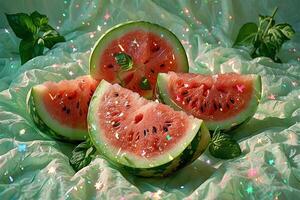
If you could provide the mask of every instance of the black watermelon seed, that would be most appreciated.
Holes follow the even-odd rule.
[[[156,72],[152,69],[149,70],[153,73],[154,73]]]
[[[64,112],[68,109],[66,107],[65,105],[62,109]]]
[[[233,98],[230,98],[230,101],[233,105],[235,102]]]
[[[185,101],[186,101],[187,105],[191,100],[191,97],[187,97]]]
[[[115,122],[113,125],[113,127],[118,127],[120,124],[120,122]]]
[[[164,132],[168,132],[168,127],[167,126],[163,126],[163,128]]]
[[[215,102],[213,104],[215,110],[219,109],[218,108]]]
[[[68,114],[70,113],[70,109],[68,107],[66,110],[67,115]]]
[[[226,103],[227,110],[228,109],[230,109],[230,107],[228,103]]]
[[[222,107],[221,103],[218,104],[220,110]]]
[[[144,137],[148,136],[147,135],[146,130],[144,130],[143,133],[144,133]]]
[[[165,67],[165,64],[160,64],[161,69],[162,68]]]
[[[114,97],[118,97],[119,95],[116,91],[114,94]]]
[[[148,60],[147,60],[143,63],[146,64],[150,61]]]
[[[108,68],[112,68],[115,67],[111,64],[108,64],[107,67]]]
[[[200,110],[203,114],[204,111],[203,104],[202,106],[201,104]]]
[[[184,96],[188,94],[188,91],[186,90],[182,92],[182,93],[180,94]]]
[[[154,125],[152,128],[152,133],[157,133],[157,129]]]

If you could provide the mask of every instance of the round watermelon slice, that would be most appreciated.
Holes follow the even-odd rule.
[[[98,80],[104,79],[111,83],[118,83],[125,87],[134,91],[147,98],[151,98],[155,89],[157,74],[160,72],[176,71],[177,72],[188,72],[188,60],[183,46],[174,34],[168,30],[158,25],[147,22],[140,21],[138,22],[130,22],[122,24],[112,28],[101,37],[95,45],[90,57],[90,72],[91,76]]]
[[[88,115],[88,124],[90,137],[97,150],[111,162],[120,168],[140,176],[165,176],[195,160],[206,148],[209,142],[210,138],[209,132],[202,121],[181,111],[175,111],[166,105],[147,100],[130,90],[123,88],[117,84],[111,84],[102,80],[95,92],[90,105]]]
[[[217,128],[223,130],[227,130],[245,121],[253,116],[257,109],[261,95],[261,77],[258,75],[242,75],[234,73],[211,75],[206,75],[178,73],[171,72],[169,73],[162,73],[158,75],[157,88],[158,97],[160,100],[178,110],[182,110],[200,119],[203,119],[208,129],[213,130]]]
[[[28,94],[27,101],[28,109],[35,123],[40,130],[51,135],[57,139],[71,141],[78,141],[86,139],[88,134],[87,127],[87,113],[90,100],[98,84],[98,82],[89,76],[82,76],[72,80],[64,80],[57,83],[53,82],[48,82],[32,87]]]

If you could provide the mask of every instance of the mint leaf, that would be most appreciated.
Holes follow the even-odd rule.
[[[45,32],[53,30],[55,30],[53,27],[48,24],[45,24],[40,27],[40,31]]]
[[[246,46],[250,45],[253,45],[253,42],[257,33],[258,28],[256,24],[254,23],[245,23],[240,29],[237,37],[235,42],[233,46],[240,46],[244,45]]]
[[[18,37],[22,39],[27,39],[34,36],[33,35],[37,33],[37,28],[34,24],[30,16],[24,13],[19,13],[15,14],[6,14],[6,17],[10,26],[16,35]]]
[[[77,146],[75,148],[72,152],[72,155],[69,161],[71,166],[72,166],[75,171],[78,171],[89,164],[95,156],[96,152],[96,150],[94,146],[92,144],[90,140],[87,140],[81,143]]]
[[[50,30],[46,32],[43,35],[43,39],[45,43],[45,46],[50,49],[57,43],[61,42],[65,42],[65,38],[63,36],[59,35],[60,34],[56,31],[54,30]]]
[[[226,159],[231,159],[241,155],[241,150],[239,144],[230,136],[226,134],[224,134],[220,132],[215,132],[212,138],[212,140],[209,146],[209,150],[211,154],[212,155],[217,158]]]
[[[151,88],[151,86],[149,80],[145,77],[144,76],[141,80],[140,85],[139,85],[142,90],[150,90]]]
[[[34,11],[30,16],[33,22],[37,27],[42,27],[40,26],[47,25],[48,23],[48,17],[45,15],[43,15],[36,11]]]
[[[28,61],[29,60],[35,57],[43,54],[44,46],[44,41],[40,38],[35,39],[31,38],[29,39],[21,40],[19,47],[19,51],[21,59],[21,63],[22,65]]]
[[[289,40],[294,36],[295,32],[295,31],[292,27],[292,26],[286,23],[282,23],[284,24],[278,24],[274,27],[278,29],[279,29],[286,38],[288,40]]]
[[[34,39],[32,38],[33,39],[21,40],[19,47],[19,51],[21,59],[21,63],[22,65],[32,58],[33,58],[34,45],[35,43]]]
[[[122,71],[127,71],[131,70],[133,66],[133,62],[131,57],[128,55],[124,53],[118,53],[114,55],[115,60],[116,62],[120,67]]]

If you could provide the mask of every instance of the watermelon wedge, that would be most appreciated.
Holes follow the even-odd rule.
[[[137,22],[129,22],[118,25],[107,31],[96,43],[90,57],[90,73],[92,77],[98,80],[104,79],[111,83],[118,83],[125,87],[134,91],[147,98],[152,98],[155,88],[157,76],[158,72],[166,72],[170,71],[183,72],[188,72],[188,60],[183,46],[174,34],[165,28],[148,22],[139,21]],[[118,62],[118,55],[121,55],[121,63]],[[122,67],[124,63],[127,64],[124,69]]]
[[[31,115],[33,120],[39,129],[45,133],[49,134],[55,138],[60,140],[75,141],[85,140],[88,134],[87,127],[87,113],[90,100],[98,84],[98,82],[89,76],[82,76],[72,80],[64,80],[57,83],[53,82],[46,82],[42,84],[34,86],[29,92],[27,98],[27,104],[28,110]]]
[[[208,75],[177,73],[172,72],[168,73],[162,73],[158,75],[157,86],[157,93],[160,100],[177,110],[182,110],[200,119],[203,119],[209,130],[214,130],[217,128],[223,130],[227,130],[245,121],[253,116],[257,109],[261,96],[261,77],[258,75],[241,75],[233,73],[214,75]]]
[[[175,111],[166,105],[144,99],[135,93],[116,84],[111,84],[102,79],[92,98],[88,113],[88,126],[91,140],[98,151],[112,163],[118,167],[137,175],[144,176],[165,176],[195,160],[206,148],[210,139],[209,131],[201,120],[188,115],[181,111]]]

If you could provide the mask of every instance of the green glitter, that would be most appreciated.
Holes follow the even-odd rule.
[[[249,194],[253,193],[253,187],[250,185],[249,185],[246,190],[247,193]]]
[[[173,138],[169,135],[167,135],[166,138],[168,141],[172,139]]]
[[[274,160],[272,159],[267,162],[271,165],[273,165],[274,164]]]

